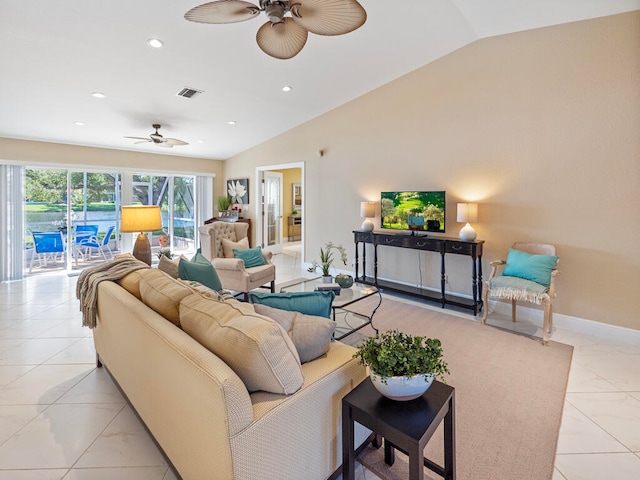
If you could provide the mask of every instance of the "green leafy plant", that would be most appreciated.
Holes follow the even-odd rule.
[[[230,207],[231,203],[231,200],[226,196],[218,196],[217,199],[218,211],[221,212],[226,210]]]
[[[171,253],[170,249],[166,248],[164,249],[160,249],[157,253],[158,260],[159,259],[163,256],[167,257],[168,259],[172,259],[174,255]]]
[[[443,360],[443,352],[440,340],[405,334],[397,330],[391,330],[366,339],[358,348],[353,358],[359,358],[359,363],[369,367],[373,374],[379,376],[384,384],[387,377],[400,376],[411,377],[417,375],[430,375],[444,382],[444,374],[449,372],[447,363]]]
[[[316,272],[318,268],[320,268],[323,276],[330,276],[329,270],[334,260],[332,250],[336,250],[340,253],[342,262],[347,266],[347,254],[345,249],[342,245],[334,244],[333,242],[329,242],[325,244],[325,247],[320,247],[320,262],[313,260],[311,267],[309,267],[308,272],[312,273]]]

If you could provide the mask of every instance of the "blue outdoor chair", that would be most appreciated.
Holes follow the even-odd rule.
[[[99,226],[97,225],[77,225],[75,228],[75,239],[76,244],[81,244],[83,241],[90,240],[92,236],[97,238]]]
[[[83,240],[78,246],[85,249],[85,255],[91,255],[94,250],[98,250],[102,255],[105,261],[108,261],[105,251],[106,249],[109,253],[110,257],[113,256],[109,246],[109,241],[115,227],[116,226],[112,226],[108,228],[108,229],[104,237],[99,241],[96,235],[87,240]]]
[[[58,254],[63,254],[66,249],[64,239],[62,232],[32,232],[32,235],[34,243],[34,252],[32,252],[29,269],[29,273],[31,273],[33,266],[33,262],[37,256],[41,267],[47,265],[47,260],[57,261]],[[64,260],[64,256],[62,255],[62,260]]]

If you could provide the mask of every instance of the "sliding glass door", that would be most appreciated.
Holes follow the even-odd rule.
[[[97,249],[84,247],[83,242],[89,240],[108,245],[107,252],[118,253],[121,248],[119,229],[119,214],[124,196],[126,204],[160,205],[163,218],[163,229],[153,233],[151,239],[154,261],[160,249],[169,248],[174,255],[194,253],[196,241],[194,191],[195,176],[164,176],[147,174],[77,171],[62,169],[25,168],[25,184],[24,221],[25,227],[24,256],[25,274],[31,274],[80,269],[103,262],[105,257]],[[44,242],[56,243],[60,237],[65,247],[59,252],[45,252]],[[44,236],[36,235],[36,239],[42,243],[36,246],[33,233],[50,233]],[[131,186],[129,191],[123,196],[122,184]],[[109,239],[105,241],[105,236],[111,227],[115,227]],[[167,235],[167,244],[164,237],[163,233]]]

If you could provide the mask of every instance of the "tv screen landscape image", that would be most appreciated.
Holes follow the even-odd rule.
[[[400,191],[396,192],[381,192],[381,228],[403,230],[441,232],[445,232],[445,191]]]

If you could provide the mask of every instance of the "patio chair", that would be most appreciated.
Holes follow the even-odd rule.
[[[38,258],[40,266],[47,267],[47,260],[57,261],[58,254],[63,254],[66,250],[64,239],[62,232],[58,231],[59,232],[32,232],[32,236],[34,243],[34,250],[32,253],[29,268],[29,273],[31,273],[33,267],[33,263],[36,257]]]
[[[83,241],[90,240],[92,236],[97,238],[99,226],[97,225],[77,225],[75,228],[75,240],[76,244],[81,244]]]
[[[109,242],[115,226],[110,226],[102,239],[99,241],[97,235],[91,237],[87,240],[83,240],[79,245],[80,248],[84,249],[85,253],[84,252],[85,257],[90,255],[96,250],[102,255],[105,261],[108,261],[105,251],[106,249],[108,252],[110,257],[112,257],[112,253],[109,246]]]

